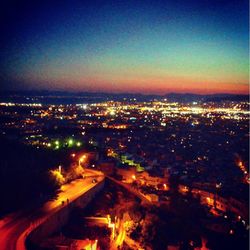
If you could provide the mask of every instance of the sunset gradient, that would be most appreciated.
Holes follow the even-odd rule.
[[[117,1],[105,3],[97,1],[91,1],[87,4],[80,1],[66,1],[62,3],[31,5],[32,11],[28,11],[25,6],[20,9],[19,13],[21,21],[8,23],[9,27],[2,55],[1,65],[4,70],[2,80],[6,89],[13,89],[17,88],[82,91],[123,92],[151,93],[164,94],[170,92],[214,93],[248,93],[249,68],[248,29],[248,1],[213,1],[141,1],[141,3],[133,1],[123,2]]]

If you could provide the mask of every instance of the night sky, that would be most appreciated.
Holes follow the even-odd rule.
[[[3,0],[1,4],[1,49],[0,53],[1,79],[1,85],[5,90],[14,89],[23,90],[27,89],[116,92],[158,93],[163,94],[170,92],[214,93],[248,93],[248,0],[200,0],[138,1],[134,0],[122,1],[82,1],[78,0],[42,1],[18,1],[18,3]]]

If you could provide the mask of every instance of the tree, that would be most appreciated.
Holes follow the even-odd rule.
[[[144,246],[151,245],[153,240],[155,237],[157,232],[156,227],[156,226],[159,221],[159,217],[154,214],[150,213],[146,213],[146,215],[144,219],[141,223],[142,228],[141,231],[141,235],[142,235],[140,240],[141,242]]]

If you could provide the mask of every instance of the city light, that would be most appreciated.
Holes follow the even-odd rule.
[[[85,161],[87,157],[85,154],[83,155],[79,158],[78,165],[81,166],[81,163],[85,162]]]
[[[69,139],[68,141],[68,145],[71,146],[72,146],[74,142],[73,139]]]
[[[116,112],[115,114],[115,110],[111,110],[110,113],[111,116],[115,116]]]

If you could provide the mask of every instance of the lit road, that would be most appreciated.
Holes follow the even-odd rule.
[[[1,250],[25,250],[25,240],[28,234],[54,213],[58,211],[61,207],[66,205],[80,196],[92,188],[98,183],[104,179],[104,175],[100,172],[91,170],[86,170],[84,179],[79,179],[72,182],[63,186],[55,199],[47,202],[39,209],[35,211],[27,211],[11,214],[0,220],[0,246]],[[91,183],[94,177],[97,181],[96,183]]]

